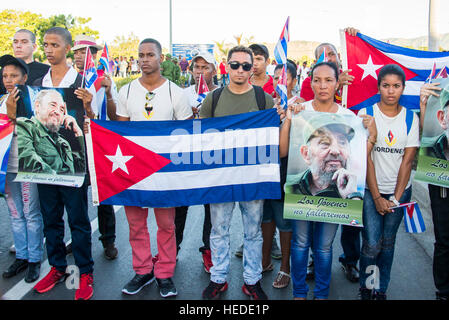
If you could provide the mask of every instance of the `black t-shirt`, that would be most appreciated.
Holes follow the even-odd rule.
[[[26,83],[26,85],[32,85],[35,80],[42,77],[47,73],[50,68],[50,66],[49,65],[38,62],[32,62],[28,64],[27,63],[29,70],[28,79]],[[2,77],[0,77],[0,95],[6,93],[6,90],[3,84]]]

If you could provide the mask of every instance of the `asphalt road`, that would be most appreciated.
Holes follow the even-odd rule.
[[[119,251],[118,258],[111,261],[104,259],[102,246],[98,239],[99,235],[95,207],[89,206],[89,213],[93,231],[94,286],[94,294],[92,300],[162,300],[155,282],[148,286],[135,296],[128,296],[121,293],[122,288],[134,275],[132,267],[131,249],[128,239],[128,226],[123,208],[116,212],[117,225],[116,229],[117,236],[116,245]],[[433,300],[435,293],[432,274],[432,259],[415,239],[406,232],[402,224],[397,235],[396,249],[388,295],[388,300]],[[203,206],[190,207],[184,234],[184,238],[178,258],[174,280],[178,293],[176,300],[200,300],[202,292],[209,282],[209,275],[203,270],[201,254],[198,249],[202,244],[201,239],[203,212]],[[67,288],[65,284],[60,284],[47,293],[39,294],[31,290],[34,284],[28,284],[23,281],[24,273],[9,279],[0,278],[0,299],[25,300],[74,300],[75,290]],[[242,225],[240,213],[237,208],[233,217],[231,229],[231,267],[228,279],[229,289],[222,297],[223,300],[248,300],[241,290],[243,282],[242,271],[242,260],[233,254],[242,240]],[[358,284],[350,283],[344,276],[337,258],[341,252],[340,228],[334,243],[334,255],[329,300],[357,300]],[[12,243],[12,237],[9,216],[5,201],[0,199],[0,270],[5,270],[14,260],[14,255],[7,251]],[[286,289],[275,289],[271,285],[279,269],[279,260],[273,260],[275,270],[264,274],[262,285],[270,300],[292,300],[291,283]],[[149,214],[150,234],[153,254],[157,253],[156,238],[156,226],[153,214]],[[41,277],[45,276],[50,267],[45,254],[41,269]],[[70,233],[66,224],[65,242],[70,240]],[[73,265],[73,256],[68,255],[68,263]],[[314,280],[308,282],[312,292]],[[309,298],[313,297],[310,291]]]

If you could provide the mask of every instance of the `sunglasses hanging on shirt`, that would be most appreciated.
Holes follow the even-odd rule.
[[[147,92],[145,96],[146,101],[144,107],[145,111],[143,112],[146,119],[150,119],[152,116],[154,112],[153,110],[153,106],[151,103],[155,96],[155,93],[151,92]]]

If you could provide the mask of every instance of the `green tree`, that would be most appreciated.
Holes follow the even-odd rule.
[[[132,32],[126,37],[124,36],[116,36],[111,45],[108,44],[110,57],[114,57],[124,56],[129,57],[133,56],[136,59],[138,51],[138,46],[140,42],[139,38]]]
[[[38,50],[36,54],[41,61],[44,59],[43,44],[43,38],[47,30],[53,27],[62,27],[67,29],[71,34],[73,40],[78,35],[83,34],[92,36],[97,39],[98,39],[99,32],[90,28],[86,25],[91,21],[91,18],[87,18],[75,17],[68,15],[61,14],[59,15],[55,15],[41,21],[37,24],[36,29],[36,34],[38,46]],[[73,54],[72,51],[69,55],[69,57],[73,58]]]
[[[24,12],[8,9],[6,10],[0,11],[0,56],[6,54],[13,54],[12,45],[12,40],[14,35],[16,31],[23,28],[35,32],[37,24],[41,23],[44,19],[40,14],[36,14],[28,11]]]

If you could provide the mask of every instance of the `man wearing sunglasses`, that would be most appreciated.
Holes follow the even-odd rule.
[[[239,114],[274,107],[273,98],[259,87],[254,86],[249,83],[249,79],[253,71],[253,53],[248,47],[238,46],[231,49],[228,54],[227,67],[230,81],[229,85],[209,93],[204,100],[200,112],[200,118],[207,118]],[[260,282],[262,275],[262,234],[261,229],[263,200],[253,200],[255,201],[238,202],[242,213],[244,233],[243,273],[244,281],[242,291],[253,299],[260,300],[268,298],[261,287]],[[213,299],[218,298],[219,294],[227,290],[228,286],[226,280],[230,263],[230,252],[229,233],[231,220],[235,202],[210,204],[212,228],[210,239],[211,253],[213,266],[210,270],[211,274],[210,284],[202,293],[204,299]]]

